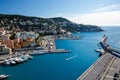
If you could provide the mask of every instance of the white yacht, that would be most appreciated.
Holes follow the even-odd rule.
[[[14,58],[10,58],[9,61],[11,65],[15,65],[16,63],[14,60]]]
[[[10,63],[8,59],[5,59],[3,63],[6,65],[10,65]]]
[[[4,80],[8,78],[10,75],[1,74],[0,76],[0,80]]]
[[[25,55],[28,59],[32,59],[33,57],[29,55]]]

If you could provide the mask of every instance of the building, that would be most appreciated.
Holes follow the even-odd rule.
[[[5,39],[0,42],[2,43],[0,44],[5,45],[9,48],[14,49],[14,41],[9,39]]]
[[[8,39],[8,36],[6,35],[0,35],[0,41],[5,40],[3,39]]]
[[[0,55],[7,54],[11,54],[11,49],[7,47],[4,45],[0,45]]]

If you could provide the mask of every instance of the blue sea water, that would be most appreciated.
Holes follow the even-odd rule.
[[[104,27],[102,28],[106,31],[104,32],[95,32],[77,33],[73,33],[73,35],[76,35],[83,36],[81,40],[56,40],[56,47],[60,49],[62,48],[63,49],[72,50],[72,52],[71,53],[55,54],[49,54],[34,56],[35,57],[31,60],[22,64],[21,64],[14,66],[3,66],[4,71],[7,75],[8,74],[12,76],[7,80],[76,80],[76,78],[80,75],[94,63],[98,58],[99,54],[94,51],[97,47],[98,48],[97,44],[101,39],[104,34],[106,34],[108,37],[108,44],[109,42],[112,47],[117,47],[115,48],[119,49],[120,43],[119,38],[120,40],[120,27]],[[118,41],[119,43],[119,44],[117,43]]]

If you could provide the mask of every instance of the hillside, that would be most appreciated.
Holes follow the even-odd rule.
[[[31,30],[44,32],[49,34],[50,32],[50,34],[59,33],[60,28],[61,28],[67,31],[74,32],[93,32],[104,31],[99,27],[94,25],[90,25],[78,24],[72,22],[66,19],[61,17],[49,18],[32,17],[30,16],[14,15],[12,15],[0,14],[0,27],[3,27],[8,30],[15,29],[25,30],[27,31]]]

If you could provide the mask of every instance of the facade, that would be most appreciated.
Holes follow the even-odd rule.
[[[9,48],[14,49],[14,41],[9,39],[5,39],[0,42],[2,43],[0,44],[5,45]]]
[[[11,54],[11,49],[5,46],[6,45],[1,45],[0,48],[0,55],[7,54]]]

